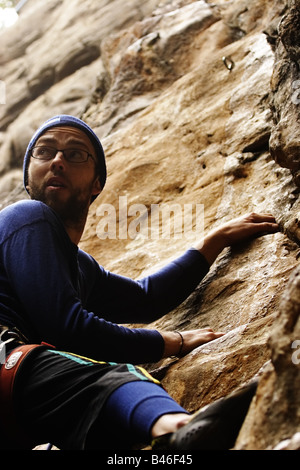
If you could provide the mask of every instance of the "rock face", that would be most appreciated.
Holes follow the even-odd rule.
[[[300,2],[296,0],[289,2],[289,8],[279,25],[275,53],[275,64],[271,82],[272,96],[272,106],[274,121],[270,142],[270,150],[274,159],[282,166],[290,169],[294,177],[296,184],[300,187],[300,166],[298,154],[299,139],[297,125],[299,121],[300,85],[300,74],[299,70],[300,60]],[[294,126],[293,130],[290,126]]]
[[[228,393],[257,374],[261,376],[260,385],[236,444],[235,449],[299,449],[300,288],[298,263],[300,236],[298,133],[300,93],[299,60],[299,1],[270,0],[198,1],[181,0],[109,1],[72,0],[39,2],[30,0],[23,9],[18,23],[0,35],[4,50],[0,60],[0,79],[6,83],[6,105],[0,105],[1,144],[0,183],[2,207],[26,196],[22,188],[21,163],[25,148],[34,130],[46,119],[57,113],[71,113],[86,120],[101,137],[107,158],[108,180],[104,193],[93,203],[81,247],[92,254],[105,268],[136,278],[153,271],[182,252],[206,231],[232,218],[252,211],[274,213],[281,226],[282,232],[254,240],[222,253],[203,282],[179,308],[148,326],[163,329],[188,329],[208,326],[226,333],[223,337],[200,347],[180,360],[171,359],[146,366],[157,375],[171,395],[191,412]],[[157,213],[164,207],[171,217],[157,221]],[[189,207],[192,211],[192,222],[189,226],[183,216]]]

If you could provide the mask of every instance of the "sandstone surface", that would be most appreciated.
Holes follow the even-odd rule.
[[[22,156],[33,131],[46,119],[57,113],[70,113],[82,118],[93,127],[101,139],[107,156],[108,174],[107,186],[91,207],[88,223],[80,247],[92,254],[105,268],[136,279],[154,271],[185,250],[210,229],[247,212],[273,213],[281,225],[281,232],[252,240],[221,254],[202,283],[180,307],[148,326],[161,329],[188,329],[208,326],[226,333],[223,337],[202,346],[183,358],[166,360],[146,367],[159,377],[170,394],[191,412],[230,392],[257,374],[261,377],[260,384],[234,449],[299,449],[300,416],[299,385],[300,370],[299,289],[299,254],[300,232],[298,136],[300,93],[299,60],[299,0],[220,0],[216,1],[166,0],[123,1],[68,0],[29,0],[21,12],[18,23],[1,34],[0,79],[6,83],[6,105],[0,105],[0,170],[1,208],[27,195],[22,188]],[[170,222],[150,225],[163,205],[172,212]],[[188,206],[193,208],[193,221],[187,232],[182,221],[182,210]],[[115,234],[108,229],[116,220]]]

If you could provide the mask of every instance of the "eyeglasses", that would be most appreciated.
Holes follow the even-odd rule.
[[[53,147],[45,146],[36,146],[31,150],[31,154],[33,158],[40,160],[49,161],[55,158],[58,152],[62,152],[65,158],[68,162],[75,163],[82,163],[86,162],[90,157],[94,160],[93,156],[86,151],[78,149],[70,149],[60,150]]]

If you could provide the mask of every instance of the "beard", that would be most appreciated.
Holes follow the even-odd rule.
[[[47,189],[46,185],[41,187],[31,182],[29,191],[31,199],[41,201],[57,213],[66,227],[79,227],[85,223],[91,200],[91,194],[89,191],[75,190],[66,198],[62,200],[59,194],[53,193],[47,193],[46,189]]]

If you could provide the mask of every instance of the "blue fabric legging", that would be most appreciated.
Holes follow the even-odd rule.
[[[106,403],[103,413],[103,418],[110,422],[111,426],[114,430],[115,435],[120,434],[123,436],[130,436],[139,442],[148,443],[151,441],[151,428],[158,418],[167,413],[186,413],[188,412],[175,402],[163,388],[156,384],[148,381],[137,381],[124,384],[112,393]]]

